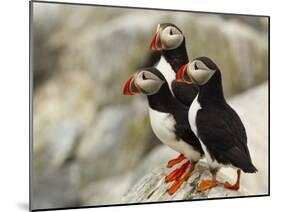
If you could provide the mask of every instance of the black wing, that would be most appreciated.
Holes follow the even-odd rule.
[[[172,83],[172,89],[175,96],[180,102],[189,108],[194,99],[198,93],[198,89],[197,86],[188,84],[181,82],[177,82],[175,79]]]
[[[188,108],[179,101],[177,99],[177,106],[172,112],[173,115],[176,121],[175,128],[175,133],[178,141],[180,139],[182,140],[189,144],[202,155],[204,155],[203,149],[202,148],[200,142],[191,129],[188,120]]]
[[[252,163],[249,151],[247,145],[247,138],[245,129],[238,115],[228,104],[222,107],[212,107],[208,109],[202,109],[198,111],[196,120],[197,128],[199,136],[202,141],[206,146],[212,158],[217,160],[220,163],[226,164],[230,164],[236,167],[240,168],[245,172],[256,172],[257,170]]]
[[[201,146],[200,142],[191,129],[186,126],[188,125],[184,125],[176,124],[175,126],[176,134],[177,138],[179,138],[185,142],[189,144],[203,156],[204,154],[204,152]]]

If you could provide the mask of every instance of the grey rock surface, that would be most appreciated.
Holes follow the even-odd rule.
[[[32,208],[42,209],[56,207],[54,208],[67,207],[74,207],[78,205],[80,201],[79,192],[79,186],[80,182],[79,171],[77,163],[69,162],[71,163],[66,163],[58,170],[52,170],[45,173],[39,177],[34,178],[32,183],[33,193]]]
[[[169,183],[165,183],[165,177],[171,170],[166,168],[164,164],[156,168],[146,175],[138,182],[122,197],[121,202],[124,203],[147,202],[169,201],[176,200],[186,200],[208,198],[221,197],[240,196],[244,194],[240,191],[234,191],[226,189],[221,185],[218,186],[206,191],[202,192],[198,192],[197,189],[198,183],[203,179],[211,179],[211,174],[205,162],[199,162],[196,166],[189,179],[184,183],[181,186],[173,195],[168,194],[167,190],[173,182]],[[225,176],[220,175],[217,179],[222,181],[227,179]]]
[[[103,177],[98,180],[94,180],[87,186],[81,189],[80,196],[81,204],[86,205],[92,204],[96,205],[101,204],[118,204],[123,195],[137,182],[145,175],[149,173],[154,169],[166,163],[170,159],[178,155],[179,154],[166,146],[159,145],[149,152],[146,156],[142,158],[136,166],[132,168],[128,171],[123,174],[111,177]]]
[[[78,204],[79,200],[79,189],[80,179],[78,165],[74,154],[80,142],[80,138],[93,119],[95,112],[95,99],[91,87],[90,82],[86,76],[82,74],[72,73],[64,77],[58,76],[55,80],[46,82],[45,86],[39,87],[34,97],[33,132],[33,151],[32,176],[33,184],[32,188],[33,192],[33,201],[35,208],[41,208],[73,206]],[[79,109],[79,113],[75,112]]]
[[[107,107],[100,112],[94,124],[86,132],[81,140],[81,144],[76,151],[77,160],[81,169],[81,187],[86,186],[94,180],[98,180],[101,178],[109,177],[123,174],[137,165],[139,160],[152,149],[156,141],[152,142],[147,138],[149,133],[151,133],[148,119],[147,119],[145,106],[140,102],[137,104],[133,103],[125,107]],[[132,134],[135,136],[133,140]]]

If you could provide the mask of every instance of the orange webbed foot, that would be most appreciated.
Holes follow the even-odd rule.
[[[236,184],[230,184],[227,180],[224,184],[224,187],[231,190],[239,190],[240,186],[241,185],[234,183]]]
[[[167,175],[165,179],[165,182],[168,182],[173,181],[179,178],[180,177],[181,177],[188,167],[190,163],[190,161],[188,161],[181,166],[181,167],[176,169]]]
[[[180,187],[190,176],[194,168],[195,167],[191,164],[188,172],[181,178],[177,179],[167,191],[170,195],[174,194]]]
[[[167,191],[170,195],[173,195],[179,188],[183,183],[185,181],[181,179],[179,179],[175,181],[172,185]]]
[[[200,184],[198,186],[197,190],[198,192],[202,192],[214,187],[218,185],[220,183],[216,180],[202,180]]]
[[[237,179],[235,184],[230,184],[227,180],[224,184],[224,187],[231,190],[239,190],[240,186],[240,181],[241,171],[239,168],[237,171]]]
[[[167,168],[170,168],[179,163],[186,158],[184,156],[183,154],[180,154],[177,158],[170,160],[167,165]]]

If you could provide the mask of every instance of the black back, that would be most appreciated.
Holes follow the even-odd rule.
[[[213,67],[217,70],[209,81],[204,85],[199,87],[199,92],[198,101],[202,108],[197,112],[196,123],[199,137],[206,146],[212,158],[225,165],[230,164],[242,169],[245,172],[256,172],[257,170],[252,163],[249,151],[247,145],[247,138],[245,129],[237,113],[229,106],[225,100],[223,93],[220,70],[216,67]]]
[[[160,89],[156,94],[147,96],[149,105],[151,109],[161,112],[165,113],[169,113],[175,119],[176,123],[174,127],[177,140],[181,139],[187,143],[194,147],[194,149],[201,153],[202,156],[204,154],[199,141],[197,137],[195,136],[190,127],[188,120],[187,121],[189,107],[183,104],[177,99],[173,96],[170,90],[167,82],[165,81],[161,88]],[[158,74],[163,75],[156,69],[154,69],[158,71]]]

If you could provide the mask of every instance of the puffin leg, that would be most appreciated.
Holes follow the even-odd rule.
[[[167,190],[170,195],[174,194],[187,179],[188,181],[188,179],[193,171],[194,169],[194,165],[195,164],[191,163],[189,169],[189,171],[184,175],[180,178],[176,180],[168,190]]]
[[[231,190],[239,190],[240,186],[240,181],[241,171],[239,168],[237,171],[237,179],[235,184],[230,184],[227,180],[224,184],[224,187]]]
[[[171,168],[172,167],[176,164],[180,163],[181,161],[185,159],[184,155],[182,154],[180,154],[177,158],[170,160],[167,165],[167,168]]]
[[[180,167],[174,170],[165,177],[165,182],[168,182],[173,181],[177,179],[182,176],[188,167],[190,163],[189,159],[187,162],[186,162]]]
[[[211,171],[212,175],[212,179],[208,180],[202,180],[198,186],[197,190],[198,192],[202,192],[214,187],[218,185],[219,183],[216,179],[216,175],[218,171],[218,169],[215,169]]]

